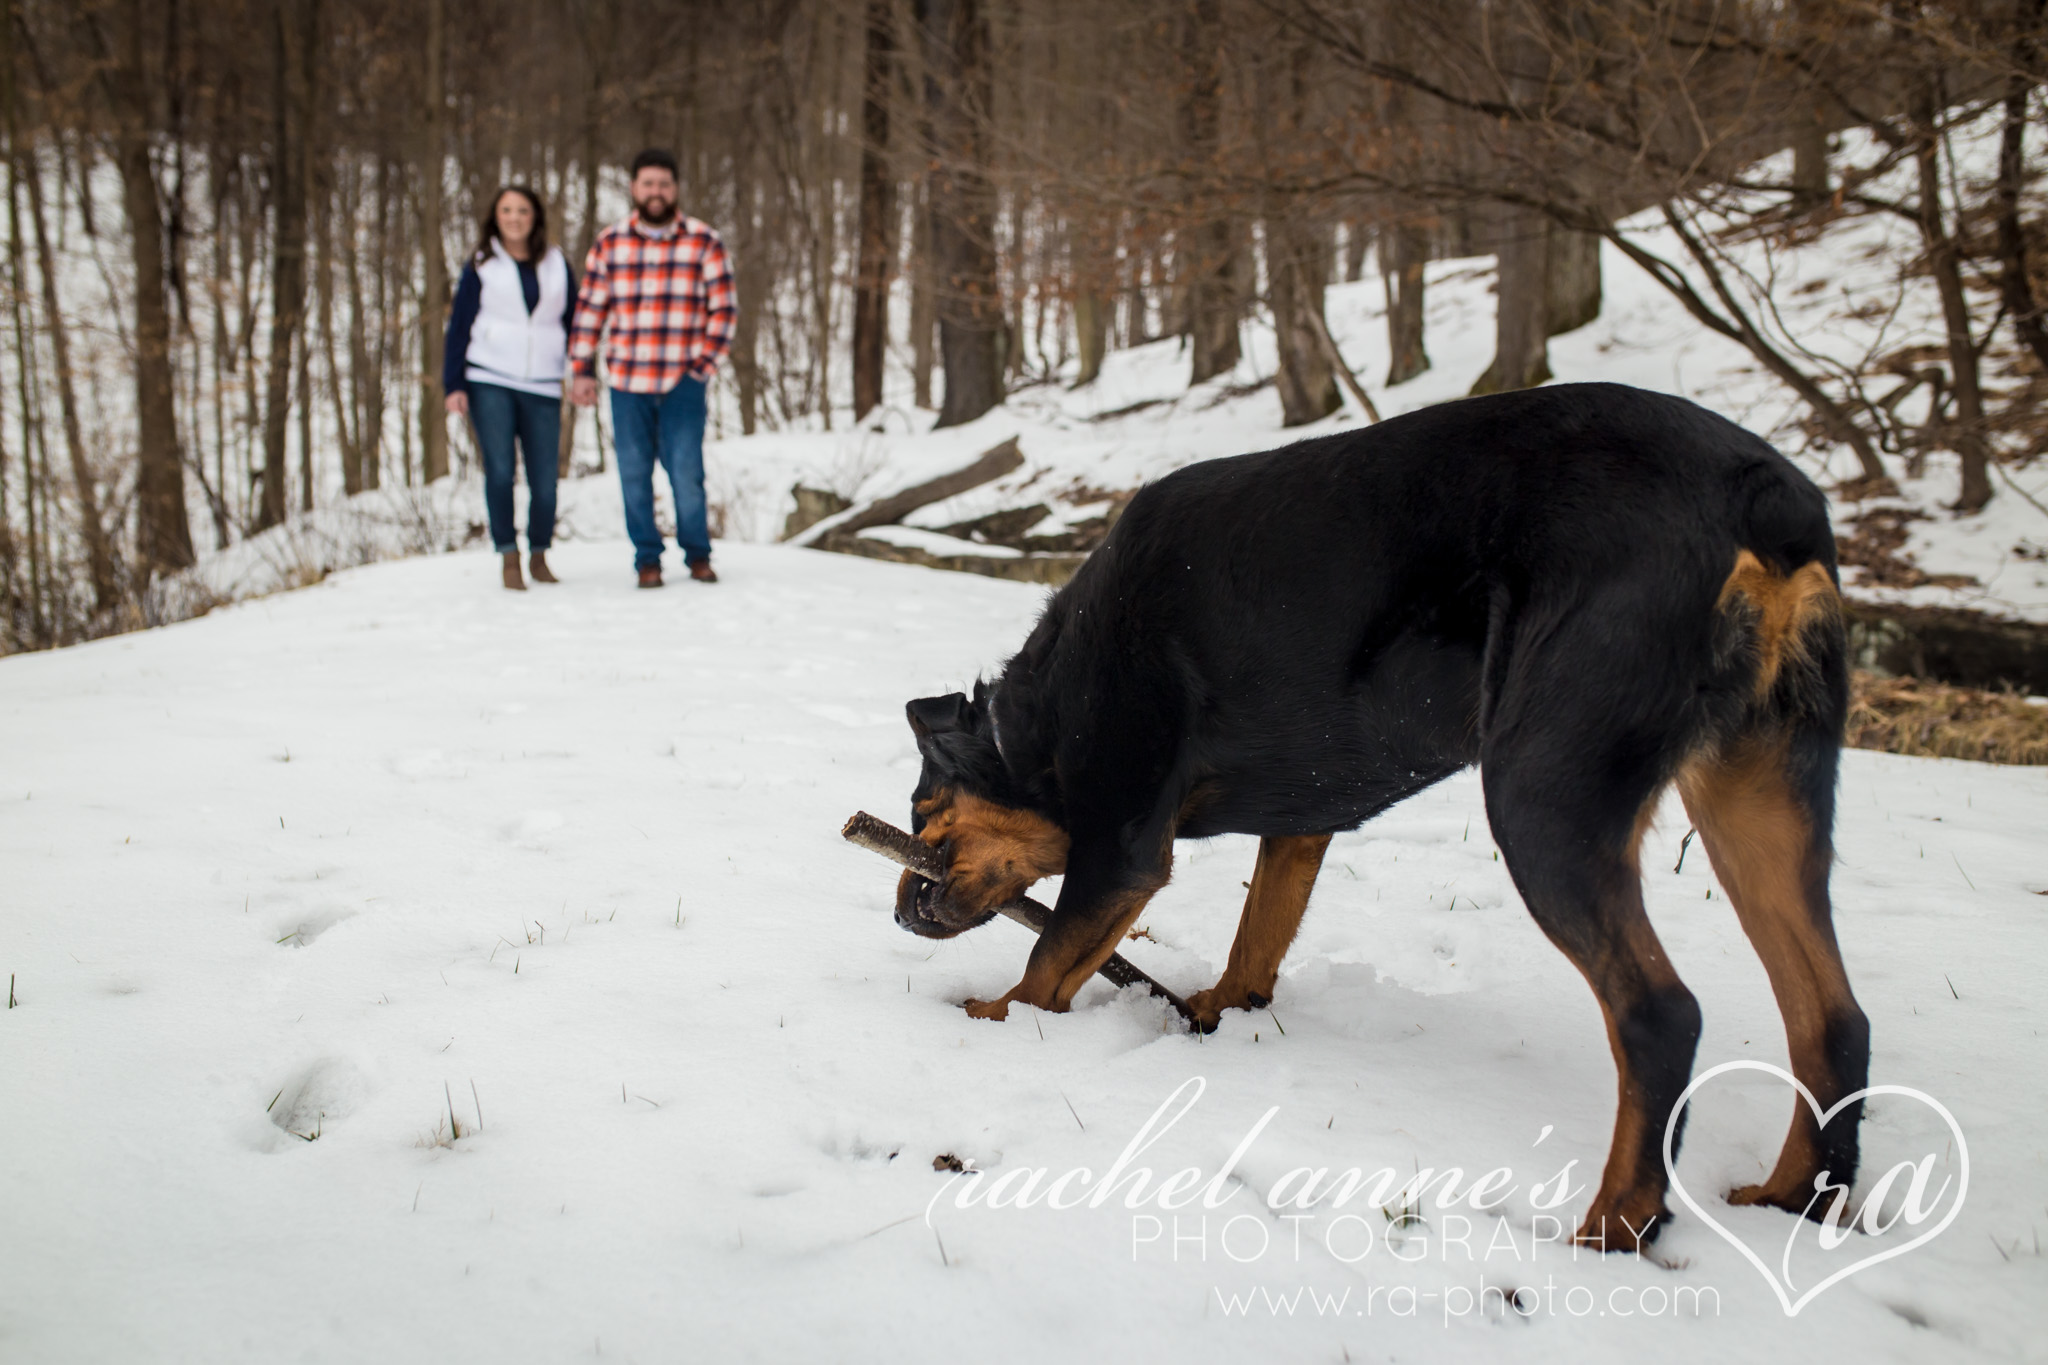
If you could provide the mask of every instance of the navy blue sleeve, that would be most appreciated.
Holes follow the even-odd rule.
[[[444,347],[442,382],[444,394],[466,392],[466,354],[474,321],[479,311],[481,298],[481,283],[473,262],[465,265],[452,304]]]

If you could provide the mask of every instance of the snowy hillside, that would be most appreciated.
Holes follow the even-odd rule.
[[[1181,1033],[1158,1003],[1093,982],[1070,1014],[971,1024],[956,1003],[1013,982],[1029,936],[1004,922],[934,945],[890,923],[892,869],[835,837],[856,807],[902,821],[916,766],[903,700],[961,685],[1016,646],[1043,596],[1033,587],[777,547],[725,546],[721,586],[636,594],[595,510],[559,554],[560,588],[503,594],[487,554],[441,555],[373,566],[173,627],[0,662],[0,961],[17,1005],[0,1016],[0,1358],[9,1361],[1577,1360],[1865,1359],[2041,1359],[2048,1331],[2038,964],[2048,959],[2048,771],[1847,754],[1835,885],[1845,956],[1874,1032],[1873,1080],[1923,1089],[1954,1111],[1968,1158],[1917,1101],[1882,1095],[1865,1126],[1867,1172],[1928,1154],[1938,1185],[1968,1165],[1969,1199],[1937,1241],[1845,1279],[1788,1319],[1756,1267],[1684,1209],[1651,1260],[1570,1256],[1529,1205],[1529,1186],[1573,1162],[1582,1188],[1605,1156],[1614,1076],[1591,993],[1529,921],[1493,853],[1474,779],[1453,780],[1337,843],[1268,1015],[1233,1015],[1207,1040]],[[1070,430],[1055,476],[1124,482],[1191,456],[1271,441],[1250,400],[1087,425],[1069,404],[1113,406],[1171,388],[1165,351],[1131,358],[1117,395],[1050,400],[917,447],[935,466],[1020,423],[1034,459]],[[1645,846],[1651,914],[1707,1018],[1699,1064],[1786,1058],[1767,983],[1696,847],[1675,873],[1685,821],[1673,809]],[[1718,1201],[1776,1154],[1791,1097],[1769,1077],[1736,1072],[1700,1092],[1680,1170],[1707,1210],[1773,1265],[1796,1220]],[[1272,1108],[1210,1209],[991,1207],[935,1158],[990,1172],[1105,1170],[1193,1077],[1202,1096],[1135,1164],[1214,1177]],[[1209,985],[1222,965],[1254,854],[1246,839],[1186,847],[1130,958],[1181,992]],[[1358,1202],[1352,1223],[1286,1221],[1264,1198],[1292,1167],[1512,1169],[1519,1192],[1494,1215],[1427,1205],[1415,1226]],[[725,476],[776,484],[864,438],[817,436],[721,446]],[[1789,1272],[1801,1290],[1882,1240],[1860,1236],[1833,1253],[1803,1244]],[[1467,381],[1461,356],[1438,354],[1444,393]],[[1653,327],[1623,304],[1616,330]]]
[[[1246,356],[1236,372],[1191,390],[1186,351],[1175,339],[1110,353],[1098,381],[1078,390],[1062,382],[1026,387],[976,423],[934,433],[931,414],[911,406],[907,375],[891,367],[886,406],[859,429],[719,436],[723,405],[714,401],[706,486],[729,540],[769,542],[779,539],[797,481],[859,499],[878,496],[962,466],[1011,434],[1020,436],[1026,463],[1015,474],[914,514],[911,527],[941,527],[1003,508],[1045,502],[1053,509],[1046,530],[1102,514],[1104,495],[1125,491],[1194,460],[1258,450],[1359,424],[1353,404],[1311,427],[1282,429],[1271,327],[1257,318],[1244,326]],[[1605,380],[1688,396],[1773,439],[1826,487],[1855,473],[1854,459],[1838,447],[1809,448],[1799,404],[1734,344],[1699,327],[1668,294],[1610,246],[1604,259],[1605,303],[1597,321],[1549,342],[1557,381]],[[1875,600],[1972,608],[2048,622],[2048,516],[2026,498],[2048,504],[2048,465],[2012,473],[1986,512],[1960,520],[1944,509],[1956,494],[1953,458],[1937,453],[1896,499],[1835,505],[1838,528],[1876,506],[1905,512],[1903,551],[1929,573],[1973,581],[1895,589],[1847,578],[1852,592]],[[315,580],[320,572],[389,556],[457,546],[483,533],[481,487],[471,479],[360,496],[205,559],[193,577],[211,594],[237,598]],[[1430,267],[1428,345],[1434,368],[1393,390],[1380,387],[1388,363],[1383,291],[1377,278],[1331,287],[1327,307],[1332,334],[1386,416],[1461,397],[1486,368],[1493,352],[1492,260],[1434,262]],[[1937,319],[1888,316],[1888,333],[1838,320],[1890,285],[1910,249],[1880,223],[1839,229],[1776,265],[1816,286],[1785,307],[1812,344],[1833,343],[1846,351],[1935,341]],[[607,471],[563,484],[564,538],[622,535],[615,477]],[[584,467],[597,458],[593,430],[585,423]]]
[[[728,535],[761,542],[778,537],[796,480],[850,497],[875,497],[955,468],[1009,435],[1019,434],[1027,463],[1017,474],[913,515],[912,526],[941,527],[1002,508],[1047,501],[1057,519],[1080,520],[1102,511],[1095,494],[1126,490],[1194,460],[1264,449],[1362,422],[1354,403],[1314,426],[1282,429],[1271,321],[1259,313],[1242,328],[1246,356],[1234,372],[1190,389],[1188,352],[1174,339],[1109,353],[1098,381],[1072,389],[1073,362],[1053,382],[1020,389],[1005,405],[967,427],[932,433],[932,415],[911,406],[908,374],[889,369],[884,410],[858,430],[787,432],[713,440],[708,457],[711,496],[727,508]],[[1620,382],[1692,398],[1773,440],[1830,489],[1858,471],[1849,451],[1814,438],[1801,403],[1738,345],[1701,327],[1672,296],[1610,244],[1603,247],[1603,307],[1597,320],[1548,343],[1555,380]],[[1945,340],[1934,290],[1913,271],[1919,250],[1910,225],[1875,217],[1842,221],[1791,246],[1735,248],[1732,257],[1753,276],[1777,282],[1770,315],[1789,348],[1813,356],[1821,369],[1846,373],[1880,368],[1873,357],[1938,351]],[[1966,608],[2048,622],[2048,464],[1997,472],[1993,503],[1981,515],[1953,516],[1959,474],[1953,456],[1937,450],[1915,476],[1896,455],[1888,460],[1901,485],[1900,497],[1834,505],[1838,530],[1876,508],[1904,514],[1903,554],[1954,582],[1886,587],[1855,571],[1846,576],[1852,593],[1877,601]],[[1333,337],[1385,417],[1464,396],[1490,363],[1494,348],[1493,260],[1434,261],[1428,268],[1427,373],[1393,389],[1382,387],[1389,359],[1383,288],[1377,276],[1329,288],[1325,306]],[[1637,242],[1671,259],[1682,255],[1652,212],[1627,225]],[[1928,396],[1923,389],[1892,409],[1900,425],[1924,421]],[[1963,143],[1970,165],[1997,153],[1994,127]]]

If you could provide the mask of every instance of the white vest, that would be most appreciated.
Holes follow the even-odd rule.
[[[548,395],[557,395],[566,366],[567,337],[563,319],[568,302],[569,277],[563,253],[551,245],[536,267],[541,296],[530,314],[527,309],[517,263],[494,237],[491,256],[477,267],[481,288],[480,304],[465,355],[465,374],[469,380]]]

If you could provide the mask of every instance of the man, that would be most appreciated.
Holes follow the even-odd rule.
[[[633,159],[630,191],[635,213],[600,234],[590,249],[570,337],[571,401],[583,407],[596,405],[596,361],[600,335],[610,326],[606,357],[616,451],[626,519],[641,588],[660,588],[663,539],[654,517],[652,472],[656,461],[665,469],[673,496],[677,538],[692,580],[714,584],[704,491],[702,449],[708,381],[729,347],[736,314],[732,274],[722,242],[711,226],[677,211],[677,171],[675,157],[663,149],[646,149]]]

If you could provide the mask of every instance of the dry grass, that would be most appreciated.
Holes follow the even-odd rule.
[[[1981,691],[1908,677],[1887,678],[1861,671],[1854,675],[1846,741],[1853,747],[1910,755],[1950,757],[1997,763],[2029,765],[2048,765],[2048,706],[2034,704],[2016,694]]]

